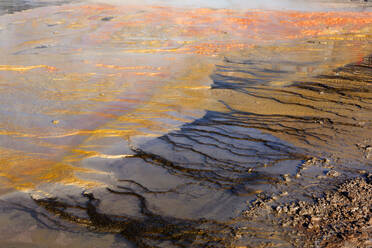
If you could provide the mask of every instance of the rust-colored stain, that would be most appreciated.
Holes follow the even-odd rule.
[[[0,71],[13,71],[22,72],[26,72],[30,70],[41,68],[45,69],[48,71],[52,72],[57,70],[55,67],[44,65],[25,66],[21,66],[7,65],[0,65]]]

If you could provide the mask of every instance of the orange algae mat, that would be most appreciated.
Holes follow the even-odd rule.
[[[78,29],[84,27],[96,28],[94,32],[87,37],[87,41],[93,44],[98,44],[122,41],[121,45],[129,49],[134,45],[143,45],[148,49],[138,49],[134,52],[164,52],[195,53],[209,55],[215,55],[222,51],[248,47],[256,42],[271,42],[280,40],[299,39],[313,36],[330,35],[341,33],[357,33],[372,24],[372,13],[340,12],[308,12],[286,11],[261,11],[257,10],[239,11],[224,9],[183,9],[168,7],[149,7],[97,5],[87,5],[75,7],[63,7],[70,19],[79,18],[76,22],[70,23],[69,27]],[[125,38],[140,38],[142,35],[147,37],[140,42],[129,41]],[[107,16],[111,18],[103,25],[98,24]],[[156,37],[161,39],[147,39]]]

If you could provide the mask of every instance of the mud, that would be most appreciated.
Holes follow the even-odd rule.
[[[336,189],[324,192],[322,197],[314,197],[308,201],[297,201],[282,205],[274,204],[275,197],[267,197],[256,201],[252,204],[250,209],[244,213],[247,218],[253,219],[263,215],[272,215],[272,225],[281,230],[283,236],[293,247],[326,247],[330,248],[343,247],[371,247],[372,223],[372,174],[366,174],[365,176],[352,179],[338,185]]]

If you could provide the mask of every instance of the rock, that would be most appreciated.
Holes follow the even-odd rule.
[[[337,177],[341,175],[341,173],[335,170],[332,170],[328,171],[326,175],[329,177]]]
[[[291,182],[290,175],[289,174],[285,174],[283,175],[282,176],[283,180],[286,182]]]
[[[287,196],[288,194],[288,192],[286,191],[282,192],[281,191],[280,196]]]
[[[302,241],[305,242],[300,246],[309,247],[345,247],[344,244],[349,244],[349,247],[371,247],[366,245],[369,241],[372,224],[372,182],[367,175],[365,178],[356,178],[340,185],[336,190],[325,192],[324,197],[320,198],[314,198],[314,203],[302,201],[295,202],[282,206],[278,206],[274,209],[280,219],[278,224],[283,227],[293,226],[293,230],[296,234],[293,238],[303,237]],[[330,170],[326,175],[334,177],[339,176],[340,173],[334,170]],[[299,243],[293,240],[292,243]]]
[[[100,20],[102,21],[109,21],[113,19],[115,17],[110,16],[109,17],[105,17]]]

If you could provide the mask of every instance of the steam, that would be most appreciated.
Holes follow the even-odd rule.
[[[340,8],[346,8],[350,11],[350,1],[344,0],[311,0],[313,1],[305,0],[231,0],[159,0],[87,0],[85,1],[121,5],[131,4],[140,5],[159,5],[164,6],[185,7],[208,8],[216,8],[239,9],[258,9],[281,10],[290,10],[309,11],[332,10]],[[354,2],[353,8],[357,7]]]

